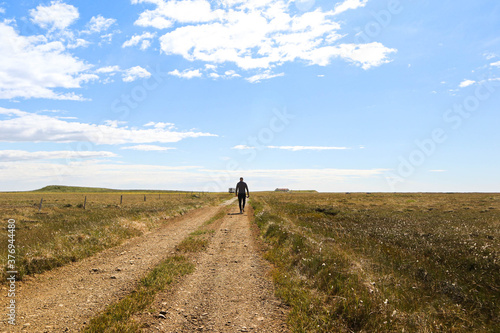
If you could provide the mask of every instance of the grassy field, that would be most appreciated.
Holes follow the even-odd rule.
[[[128,238],[140,235],[167,222],[170,217],[183,214],[189,210],[206,205],[217,204],[228,198],[228,194],[217,194],[162,192],[116,191],[101,189],[86,193],[79,189],[72,188],[72,192],[67,192],[67,188],[47,188],[42,191],[7,193],[0,193],[0,214],[5,227],[0,235],[0,244],[4,244],[0,249],[0,266],[6,268],[7,260],[7,220],[16,219],[16,267],[20,278],[27,274],[39,273],[92,255],[99,251],[119,244]],[[43,202],[41,211],[39,205],[43,197]],[[5,274],[6,269],[1,269],[1,274]],[[84,188],[89,191],[94,189]]]
[[[438,332],[500,332],[500,194],[359,194],[254,193],[252,201],[256,214],[255,220],[268,246],[266,256],[275,266],[273,274],[278,294],[290,306],[289,325],[295,332]]]

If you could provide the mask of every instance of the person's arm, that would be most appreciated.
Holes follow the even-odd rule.
[[[235,188],[235,196],[238,196],[238,183]]]
[[[249,196],[250,193],[249,192],[248,186],[249,185],[245,184],[247,195],[248,198]]]

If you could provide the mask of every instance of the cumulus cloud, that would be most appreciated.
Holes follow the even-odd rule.
[[[201,61],[211,64],[232,63],[244,70],[266,71],[287,62],[302,61],[311,65],[327,66],[335,58],[344,59],[366,69],[379,66],[390,61],[388,56],[397,51],[376,42],[365,44],[352,44],[338,43],[342,36],[340,23],[334,20],[335,16],[347,10],[359,8],[365,6],[367,0],[347,0],[337,5],[334,10],[325,11],[320,8],[308,12],[300,13],[293,12],[289,3],[284,0],[222,0],[218,2],[210,2],[206,0],[133,0],[132,3],[149,3],[155,5],[156,9],[143,11],[135,23],[136,25],[161,29],[172,28],[159,38],[162,52],[168,55],[179,55],[190,61]],[[221,76],[217,73],[211,76],[216,78]]]
[[[143,78],[148,78],[152,75],[147,70],[139,66],[135,66],[124,71],[123,76],[123,81],[126,82],[132,82],[138,79]]]
[[[80,88],[82,83],[88,81],[87,72],[92,66],[69,54],[61,41],[49,41],[43,36],[21,36],[9,25],[4,22],[0,22],[0,78],[0,99],[25,98],[44,98],[51,99],[84,100],[81,96],[71,93],[63,93],[56,90],[61,88],[65,89]]]
[[[120,123],[115,122],[102,124],[83,123],[40,114],[26,112],[21,110],[0,108],[0,116],[7,119],[0,120],[0,142],[91,142],[95,144],[108,144],[112,145],[121,144],[126,144],[169,143],[176,142],[188,138],[208,137],[217,135],[209,133],[191,131],[178,131],[162,128],[130,128],[127,126],[120,126]]]
[[[73,23],[79,18],[79,13],[76,7],[64,3],[60,1],[51,1],[50,6],[39,5],[34,9],[30,10],[31,21],[36,24],[45,29],[52,30],[64,30]]]
[[[172,71],[168,73],[168,74],[182,78],[190,79],[196,77],[201,77],[202,75],[202,74],[199,69],[193,70],[185,70],[182,72],[180,72],[180,71],[176,69]]]
[[[128,40],[122,44],[122,47],[128,47],[135,46],[140,44],[140,49],[142,50],[146,50],[151,44],[151,39],[155,37],[157,33],[144,32],[146,33],[144,33],[140,35],[135,35],[133,36]]]
[[[494,62],[489,65],[496,67],[500,67],[500,61],[496,61],[498,62]]]
[[[110,18],[105,18],[101,15],[99,15],[91,18],[91,19],[87,25],[88,29],[85,33],[100,33],[107,30],[115,23],[116,23],[116,19]]]
[[[267,146],[267,148],[272,149],[288,150],[292,151],[313,150],[317,151],[330,150],[345,150],[350,148],[344,147],[335,147],[315,146]]]
[[[140,151],[162,151],[173,150],[177,148],[168,147],[165,147],[154,145],[136,145],[132,146],[122,147],[121,149],[135,150]]]
[[[98,73],[112,73],[121,71],[120,67],[115,65],[116,66],[110,66],[102,67],[96,70],[95,72]]]
[[[360,7],[364,7],[368,1],[369,0],[346,0],[345,2],[339,3],[335,6],[334,13],[336,15],[344,12],[348,10],[351,10],[356,9]]]
[[[41,151],[31,152],[20,150],[2,150],[0,153],[0,161],[3,162],[21,161],[34,160],[64,159],[80,159],[99,158],[103,158],[116,157],[117,155],[111,152],[105,151]]]
[[[472,85],[476,83],[476,81],[472,80],[465,80],[463,81],[459,84],[460,89],[461,88],[464,88]]]

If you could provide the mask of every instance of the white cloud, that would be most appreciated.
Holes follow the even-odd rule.
[[[336,15],[346,11],[356,9],[360,7],[365,7],[365,6],[368,1],[369,0],[346,0],[342,3],[338,3],[340,4],[335,5],[334,14]]]
[[[251,83],[257,83],[261,81],[262,80],[271,79],[271,78],[284,76],[284,73],[272,74],[271,71],[267,70],[262,73],[257,74],[248,78],[246,78],[247,81]]]
[[[80,47],[87,47],[92,43],[83,39],[78,38],[76,41],[71,42],[66,46],[68,49],[72,49]]]
[[[195,166],[165,166],[133,164],[135,165],[105,163],[93,160],[85,160],[81,161],[71,161],[64,163],[53,163],[28,161],[22,162],[0,162],[0,180],[3,189],[20,190],[31,190],[42,187],[48,184],[75,185],[84,184],[88,186],[124,189],[129,188],[180,189],[192,188],[193,183],[202,184],[209,178],[205,175],[196,172],[199,167]],[[198,188],[203,187],[199,184]]]
[[[180,71],[176,69],[172,71],[168,73],[168,74],[182,78],[190,79],[196,77],[201,77],[202,75],[202,74],[199,69],[193,70],[185,70],[182,72],[180,72]]]
[[[287,62],[304,61],[312,65],[326,66],[335,58],[341,58],[367,69],[389,62],[388,56],[397,51],[375,42],[368,44],[338,44],[337,41],[343,37],[339,32],[341,25],[333,19],[335,15],[346,10],[362,7],[366,4],[365,0],[347,0],[340,4],[332,11],[323,11],[320,7],[313,11],[298,13],[292,12],[290,4],[284,0],[222,0],[218,2],[209,2],[205,0],[133,0],[132,3],[150,3],[156,5],[155,10],[146,10],[141,14],[135,24],[147,27],[164,28],[174,28],[159,38],[162,51],[166,54],[179,55],[190,61],[202,61],[212,64],[233,63],[241,69],[263,71],[283,64]]]
[[[361,191],[366,191],[373,187],[373,183],[382,185],[378,188],[383,188],[385,179],[383,174],[389,170],[383,169],[334,169],[327,168],[323,169],[257,169],[229,171],[224,169],[220,170],[205,170],[211,175],[212,179],[234,179],[235,184],[241,175],[244,177],[251,190],[273,190],[278,187],[286,187],[292,189],[303,189],[325,191],[339,191],[352,190],[357,188]],[[215,181],[214,184],[208,186],[216,188]],[[232,181],[227,187],[233,186]]]
[[[147,70],[139,66],[135,66],[124,71],[123,76],[123,81],[126,82],[131,82],[141,78],[148,78],[152,75]]]
[[[120,67],[115,65],[116,66],[110,66],[102,67],[96,70],[95,72],[98,73],[110,73],[117,72],[121,71]]]
[[[45,29],[51,30],[64,30],[73,23],[79,18],[79,13],[76,7],[64,3],[60,1],[51,1],[50,6],[39,5],[34,9],[30,10],[31,21],[36,24]]]
[[[103,43],[108,43],[109,45],[112,41],[113,36],[117,33],[120,33],[119,29],[114,31],[110,33],[99,36],[101,37],[101,42],[98,44],[101,45]]]
[[[84,99],[74,93],[62,93],[56,90],[60,88],[67,89],[80,88],[82,83],[88,78],[85,73],[92,67],[68,53],[60,41],[49,42],[45,36],[21,36],[10,26],[0,21],[0,99],[27,98],[38,98],[78,100]]]
[[[135,46],[139,44],[141,45],[140,48],[142,50],[146,50],[151,45],[151,41],[150,39],[154,38],[156,35],[156,33],[152,33],[146,32],[140,35],[135,35],[133,36],[128,40],[122,44],[122,47],[126,47]]]
[[[4,14],[5,13],[5,9],[1,7],[0,8],[0,14]]]
[[[116,157],[117,155],[111,152],[103,151],[41,151],[31,152],[19,150],[2,150],[0,153],[0,161],[3,162],[34,160],[62,159],[68,159],[103,158]]]
[[[155,145],[134,145],[136,146],[131,146],[123,147],[120,149],[125,149],[141,151],[162,151],[173,150],[177,148],[168,147],[164,147]]]
[[[101,15],[99,15],[91,18],[91,19],[87,25],[87,26],[89,30],[84,32],[87,33],[99,33],[105,31],[115,23],[116,23],[116,19],[110,18],[105,18]]]
[[[335,147],[315,146],[267,146],[267,148],[272,149],[277,149],[294,151],[311,150],[321,151],[324,150],[345,150],[350,148],[344,147]]]
[[[166,128],[170,129],[174,129],[175,128],[175,124],[171,123],[159,122],[150,122],[146,124],[143,126],[148,127],[152,127],[162,129]]]
[[[483,52],[483,56],[488,60],[490,60],[498,56],[494,53],[490,52],[485,52],[484,54]]]
[[[500,61],[498,61],[490,64],[491,66],[500,67]]]
[[[230,149],[243,150],[254,149],[256,148],[251,146],[245,145],[237,145],[233,147]]]
[[[429,170],[429,172],[435,172],[442,173],[440,172],[445,172],[448,170]]]
[[[191,0],[169,1],[143,0],[132,0],[132,4],[143,3],[149,2],[157,5],[157,8],[153,10],[148,10],[140,14],[139,18],[135,22],[136,25],[146,27],[152,27],[160,29],[170,28],[174,22],[187,23],[199,23],[208,22],[218,17],[218,11],[215,12],[211,10],[211,6],[209,2],[205,0]]]
[[[470,80],[465,80],[463,81],[459,84],[460,89],[461,88],[464,88],[472,85],[476,83],[476,81]]]
[[[130,128],[126,126],[119,126],[119,123],[107,123],[99,125],[95,124],[67,121],[60,118],[12,109],[0,108],[0,115],[7,119],[0,120],[0,142],[91,142],[95,144],[128,144],[132,143],[137,144],[156,143],[167,143],[176,142],[188,138],[192,138],[212,136],[218,136],[214,134],[191,131],[177,131],[161,128],[142,129],[144,128]]]
[[[89,186],[129,189],[134,188],[143,189],[148,188],[165,189],[225,191],[228,187],[232,187],[242,175],[249,185],[251,190],[273,190],[277,187],[287,187],[293,189],[310,189],[324,191],[367,191],[385,186],[384,169],[295,169],[247,170],[228,171],[224,169],[218,170],[205,169],[198,166],[170,166],[135,164],[134,165],[105,163],[93,160],[84,160],[65,163],[9,162],[0,162],[0,181],[4,190],[16,190],[40,188],[48,184],[57,184],[66,185],[85,184]],[[227,184],[214,183],[214,179],[229,179]]]

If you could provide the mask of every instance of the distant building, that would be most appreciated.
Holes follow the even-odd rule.
[[[229,188],[229,193],[236,193],[236,188]]]
[[[276,188],[275,191],[280,192],[288,192],[291,191],[287,188]]]

